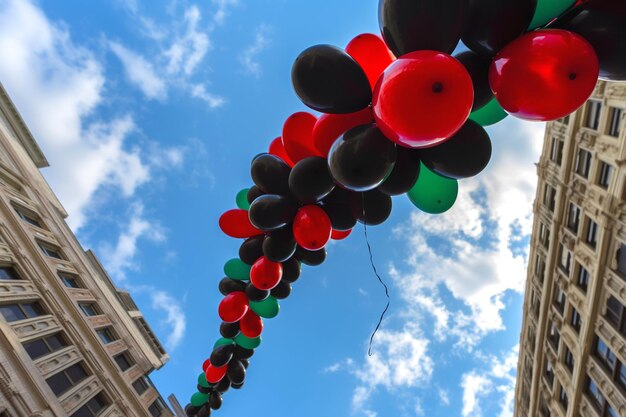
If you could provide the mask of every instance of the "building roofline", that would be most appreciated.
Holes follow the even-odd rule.
[[[16,137],[24,148],[34,163],[37,168],[49,167],[49,163],[21,116],[8,94],[1,82],[0,83],[0,110],[4,115],[10,126],[13,130]]]

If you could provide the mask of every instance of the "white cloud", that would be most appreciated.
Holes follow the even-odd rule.
[[[164,54],[168,60],[167,67],[167,71],[170,75],[183,74],[187,76],[191,75],[206,55],[211,45],[208,35],[198,29],[199,23],[201,19],[200,11],[197,6],[191,6],[185,10],[184,16],[184,20],[186,27],[183,35],[178,37],[172,44]]]
[[[221,106],[226,102],[223,98],[215,95],[208,92],[203,84],[196,84],[191,86],[191,93],[193,97],[200,99],[206,103],[210,108],[216,108]]]
[[[271,29],[268,25],[262,25],[257,29],[254,41],[251,45],[244,49],[239,58],[245,72],[255,76],[258,78],[261,74],[261,65],[256,59],[259,54],[267,47],[270,41],[269,36]]]
[[[446,406],[450,405],[449,393],[447,390],[440,388],[437,390],[441,403]]]
[[[462,414],[464,417],[473,416],[479,417],[481,414],[478,398],[478,396],[482,396],[491,391],[491,380],[485,376],[473,373],[463,375],[461,386],[463,389],[463,403]]]
[[[167,349],[172,350],[176,348],[180,343],[184,336],[186,328],[186,317],[183,309],[178,300],[166,292],[158,290],[151,290],[150,295],[153,309],[165,312],[166,316],[164,321],[166,325],[170,327],[165,344]]]
[[[120,60],[123,64],[126,76],[129,81],[142,91],[145,96],[150,99],[164,100],[167,96],[167,90],[165,82],[155,72],[153,65],[140,55],[130,50],[116,42],[109,42],[110,49]]]
[[[213,20],[215,24],[219,25],[223,24],[228,14],[230,8],[238,5],[240,1],[236,0],[213,0],[213,4],[217,5],[217,9],[213,16]]]

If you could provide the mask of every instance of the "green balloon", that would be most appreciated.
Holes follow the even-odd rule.
[[[431,171],[422,163],[420,169],[420,173],[416,182],[408,193],[409,199],[416,207],[425,212],[432,214],[439,214],[444,212],[451,208],[456,200],[458,193],[458,184],[457,180],[441,176]]]
[[[529,26],[529,29],[534,29],[538,27],[543,26],[555,18],[561,15],[565,11],[575,4],[576,0],[538,0],[534,16]]]
[[[205,404],[208,400],[209,398],[209,394],[204,394],[199,392],[195,392],[191,397],[191,401],[190,399],[191,405],[192,405],[196,407],[200,407]]]
[[[226,276],[232,279],[239,280],[250,280],[250,274],[251,266],[245,263],[237,258],[233,258],[226,262],[224,266],[224,272]]]
[[[248,202],[247,195],[249,189],[246,188],[239,191],[236,197],[236,204],[238,208],[245,210],[249,210],[250,206]]]
[[[261,317],[270,319],[275,317],[279,314],[280,306],[277,299],[271,296],[266,299],[258,302],[254,301],[250,301],[249,304],[250,308],[258,315]]]
[[[494,97],[491,101],[479,109],[474,111],[470,114],[469,119],[472,120],[482,126],[489,126],[499,122],[509,115],[506,112],[500,105]]]
[[[212,386],[206,379],[206,377],[205,373],[200,373],[197,380],[198,384],[199,385],[205,388],[208,388]]]
[[[239,333],[234,339],[235,342],[240,346],[247,349],[256,349],[261,343],[261,337],[253,338],[249,338],[243,335],[243,333]]]
[[[233,339],[231,339],[221,338],[217,340],[214,345],[213,348],[214,349],[220,346],[226,345],[233,344],[235,343]]]

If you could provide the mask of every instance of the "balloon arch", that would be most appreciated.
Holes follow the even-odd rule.
[[[299,54],[292,68],[292,81],[296,93],[305,105],[323,114],[319,118],[307,112],[294,113],[285,121],[281,136],[270,143],[268,152],[254,157],[251,166],[252,187],[236,194],[237,208],[221,215],[220,229],[230,237],[243,239],[238,256],[224,264],[225,277],[218,285],[224,297],[218,308],[221,336],[198,376],[197,388],[185,410],[188,416],[208,416],[221,407],[224,391],[242,388],[250,359],[261,342],[263,319],[271,319],[279,313],[279,301],[288,297],[303,265],[320,265],[326,258],[325,246],[330,239],[345,239],[358,221],[368,226],[384,223],[392,209],[392,196],[406,194],[417,208],[432,215],[448,210],[456,201],[459,179],[475,176],[490,162],[492,144],[484,127],[498,122],[509,114],[527,120],[547,121],[561,118],[579,108],[592,93],[598,78],[626,82],[626,2],[619,0],[379,0],[379,19],[382,37],[368,33],[357,36],[343,49],[327,45],[316,45]],[[470,49],[451,57],[460,39]]]

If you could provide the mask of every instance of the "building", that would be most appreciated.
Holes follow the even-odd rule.
[[[626,417],[626,125],[626,84],[599,82],[590,100],[578,111],[563,119],[548,124],[541,158],[538,164],[538,185],[534,208],[534,223],[530,249],[528,276],[526,286],[515,401],[514,417],[557,416]]]
[[[153,370],[162,367],[169,358],[128,293],[116,287],[91,251],[85,252],[63,219],[68,215],[38,170],[49,165],[5,91],[0,84],[0,417],[127,416],[172,416],[171,412],[151,383],[148,374]]]

